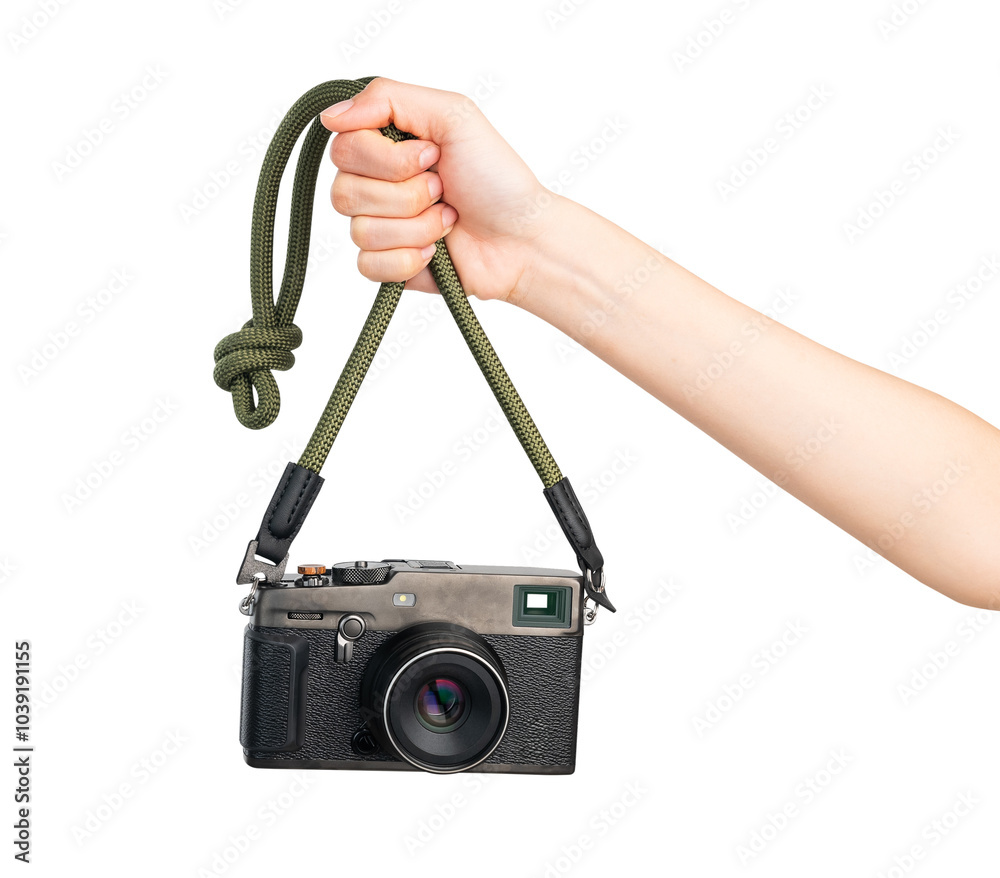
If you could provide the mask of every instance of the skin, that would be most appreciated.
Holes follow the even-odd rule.
[[[446,234],[449,252],[467,291],[481,299],[497,299],[520,307],[558,328],[826,518],[923,583],[964,605],[1000,610],[1000,430],[939,395],[837,353],[735,301],[608,220],[546,189],[468,97],[380,78],[351,100],[330,108],[321,115],[325,126],[336,133],[330,155],[338,170],[331,192],[334,209],[350,218],[361,274],[375,281],[406,281],[406,289],[437,292],[427,266],[436,240]],[[394,144],[376,130],[390,122],[419,139]]]

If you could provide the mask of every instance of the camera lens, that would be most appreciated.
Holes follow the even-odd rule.
[[[499,744],[507,728],[509,705],[506,676],[498,656],[478,634],[450,623],[426,623],[403,630],[376,650],[365,671],[361,689],[361,710],[385,750],[419,768],[436,773],[449,773],[466,770],[487,759]]]
[[[425,727],[434,732],[453,731],[466,716],[467,697],[462,687],[456,681],[446,678],[433,678],[420,688],[416,697],[416,709],[419,720]]]

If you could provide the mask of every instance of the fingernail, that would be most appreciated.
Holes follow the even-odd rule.
[[[431,244],[423,248],[420,252],[422,259],[429,259],[433,255],[436,250],[436,244]]]
[[[443,226],[446,230],[450,230],[458,218],[458,212],[452,205],[446,205],[442,211],[441,218]]]
[[[339,102],[329,107],[320,114],[322,117],[331,118],[335,117],[346,111],[353,105],[354,101],[351,99]]]
[[[439,151],[437,147],[432,145],[425,148],[419,155],[419,166],[421,170],[425,170],[436,162],[439,157]]]
[[[439,175],[433,174],[428,180],[428,188],[431,199],[435,199],[441,195],[443,191],[443,185]]]

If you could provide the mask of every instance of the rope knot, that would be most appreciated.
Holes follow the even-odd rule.
[[[287,371],[296,362],[292,351],[302,343],[302,331],[294,324],[270,328],[257,328],[250,319],[239,331],[226,336],[216,347],[214,353],[215,366],[213,376],[217,386],[232,393],[234,409],[239,422],[251,429],[263,429],[275,420],[280,409],[280,392],[271,370]]]

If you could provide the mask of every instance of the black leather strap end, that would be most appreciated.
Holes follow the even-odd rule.
[[[597,545],[587,517],[568,478],[564,477],[543,492],[576,556],[582,570],[591,572],[587,582],[587,594],[597,603],[614,613],[615,609],[603,589],[603,556]],[[593,588],[592,583],[599,584],[599,588]]]
[[[256,554],[278,564],[285,558],[293,541],[305,520],[324,481],[317,473],[291,462],[286,467],[278,486],[266,511],[256,539],[258,544]]]
[[[568,478],[564,478],[544,490],[544,494],[570,544],[574,550],[581,566],[596,571],[602,569],[604,561],[602,554],[596,545],[589,522]]]
[[[594,541],[594,533],[590,528],[590,523],[568,478],[564,477],[543,491],[559,523],[581,566],[594,570],[600,570],[604,565],[604,557]]]

